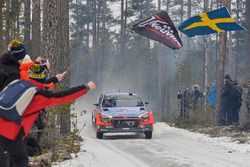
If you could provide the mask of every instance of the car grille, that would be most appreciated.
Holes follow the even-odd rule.
[[[140,120],[112,120],[112,125],[113,123],[114,128],[129,128],[138,127],[138,126],[140,122]]]

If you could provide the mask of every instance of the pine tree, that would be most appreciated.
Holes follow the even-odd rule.
[[[41,36],[41,17],[40,0],[32,0],[32,52],[33,60],[35,57],[42,56],[43,56],[41,50],[42,45]]]
[[[250,46],[249,48],[250,44],[249,46],[250,42],[250,34],[248,33],[246,33],[246,51],[247,57],[246,55],[246,59],[245,63],[246,61],[245,67],[246,67],[245,71],[249,71],[250,55],[249,57]],[[249,29],[250,25],[250,1],[247,0],[246,3],[246,22],[245,20],[247,28]],[[250,79],[248,78],[250,78],[250,74],[249,72],[246,74],[246,78]]]
[[[31,50],[31,36],[30,38],[31,30],[31,0],[24,0],[24,8],[25,6],[24,13],[24,19],[25,17],[24,26],[24,43],[27,49],[30,50]]]
[[[4,47],[3,44],[4,46],[3,39],[3,33],[4,35],[3,30],[3,12],[4,0],[0,0],[0,53],[2,53]]]

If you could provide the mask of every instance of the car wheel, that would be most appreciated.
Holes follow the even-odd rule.
[[[103,133],[101,132],[96,132],[96,137],[99,139],[103,139]]]
[[[152,139],[152,131],[147,131],[149,132],[145,132],[145,139]]]

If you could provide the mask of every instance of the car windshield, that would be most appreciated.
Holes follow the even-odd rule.
[[[103,100],[102,105],[104,107],[143,107],[143,104],[141,100],[138,96],[132,95],[133,96],[125,95],[114,95],[116,96],[112,95],[114,96],[105,96]]]

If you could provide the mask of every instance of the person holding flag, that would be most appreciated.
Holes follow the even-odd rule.
[[[49,90],[41,89],[36,87],[28,81],[23,80],[19,80],[20,78],[19,62],[24,58],[26,54],[24,45],[20,42],[15,40],[10,43],[8,51],[0,60],[1,65],[0,68],[3,72],[0,73],[1,80],[0,104],[0,150],[0,163],[1,167],[28,167],[28,154],[27,150],[26,139],[35,121],[38,117],[41,110],[45,108],[53,106],[70,102],[86,94],[90,90],[95,90],[97,85],[92,81],[88,82],[85,86],[85,84],[62,91],[58,92],[54,92]],[[25,90],[25,87],[31,88],[35,94],[31,97],[30,102],[23,101],[27,107],[22,107],[25,105],[17,105],[21,98],[14,93],[20,93],[19,87]],[[6,105],[6,101],[14,105],[14,108],[9,109],[2,105]],[[11,96],[7,93],[9,89],[11,93],[12,92]],[[24,93],[21,97],[26,99]],[[28,93],[26,96],[30,96]],[[19,112],[23,110],[23,112]]]

